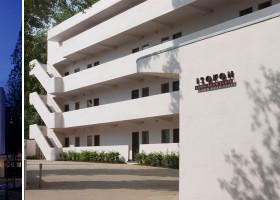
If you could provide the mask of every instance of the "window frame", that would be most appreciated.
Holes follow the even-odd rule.
[[[80,102],[75,102],[75,110],[79,110],[80,108]]]
[[[80,68],[76,68],[75,70],[74,68],[74,73],[76,73],[80,72]]]
[[[75,147],[80,147],[80,137],[75,137]]]
[[[179,91],[180,89],[180,83],[178,79],[177,81],[173,81],[172,84],[172,91]]]
[[[142,144],[150,144],[149,141],[149,131],[142,131]],[[146,135],[146,140],[145,138]]]
[[[179,32],[174,34],[173,33],[172,38],[173,40],[177,39],[181,37],[182,37],[182,32]]]
[[[88,99],[87,102],[87,108],[92,107],[93,107],[93,103],[92,99]],[[90,107],[89,105],[90,102]]]
[[[163,44],[170,41],[170,39],[168,35],[167,37],[161,38],[161,44]]]
[[[70,111],[70,107],[69,104],[65,104],[64,107],[64,112],[66,112]],[[69,109],[66,109],[67,108]]]
[[[87,146],[93,146],[92,143],[93,145],[92,140],[92,135],[88,135],[87,138]]]
[[[169,86],[169,82],[166,83],[163,83],[161,84],[161,94],[168,93],[170,92],[170,86]],[[168,86],[165,88],[165,86]],[[167,91],[164,90],[167,89]],[[167,88],[168,88],[168,89]]]
[[[162,129],[161,132],[161,143],[170,143],[170,130],[168,129]],[[167,139],[167,141],[164,140]],[[167,134],[166,136],[164,135]]]
[[[272,6],[272,1],[270,0],[263,2],[259,4],[258,5],[258,10],[261,10],[269,7]],[[268,4],[270,5],[265,5]]]
[[[142,88],[142,97],[148,97],[149,95],[149,87],[144,87],[146,88]],[[147,93],[146,95],[144,91],[145,91],[145,89]]]
[[[132,54],[136,53],[140,51],[139,47],[132,49]]]
[[[99,65],[100,63],[101,62],[98,61],[94,62],[94,67]]]
[[[253,7],[248,7],[250,8],[246,8],[244,9],[239,11],[239,17],[241,17],[252,13],[253,11]]]
[[[131,93],[131,99],[138,99],[139,97],[139,89],[134,89],[136,90],[132,90]],[[137,91],[137,95],[135,97],[134,94],[136,94]]]
[[[149,48],[149,44],[146,44],[142,46],[142,50],[145,50]]]
[[[99,106],[100,104],[99,98],[95,98],[93,101],[93,106]]]

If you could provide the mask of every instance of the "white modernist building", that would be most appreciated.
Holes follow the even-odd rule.
[[[36,140],[46,158],[51,161],[57,159],[59,152],[71,150],[112,150],[120,152],[125,160],[132,160],[138,151],[152,152],[157,151],[167,152],[178,151],[180,137],[180,199],[217,199],[221,200],[234,199],[279,199],[279,171],[280,167],[279,126],[280,44],[280,0],[161,0],[101,0],[89,9],[76,15],[50,30],[48,34],[48,64],[42,64],[35,60],[31,62],[30,74],[36,76],[48,93],[44,96],[34,93],[30,94],[30,102],[38,112],[47,126],[30,125],[30,137]]]

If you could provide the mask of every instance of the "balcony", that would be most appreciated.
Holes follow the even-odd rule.
[[[166,43],[157,45],[143,51],[125,56],[86,70],[64,77],[49,77],[45,68],[40,64],[38,62],[30,73],[36,76],[41,83],[48,92],[54,94],[70,92],[81,89],[86,89],[95,85],[109,84],[119,78],[142,73],[159,76],[166,76],[170,78],[177,78],[181,71],[180,60],[177,56],[181,46],[187,45],[211,37],[241,28],[278,15],[280,10],[280,4],[249,14],[245,16],[234,19],[228,21],[202,30],[194,33],[189,34],[178,39],[170,41]]]
[[[61,77],[52,77],[47,71],[47,65],[39,63],[37,60],[34,60],[30,62],[30,73],[28,74],[35,76],[48,93],[53,93],[61,91],[62,79]]]
[[[47,128],[43,126],[34,125],[30,125],[29,127],[30,135],[30,139],[35,139],[36,142],[39,146],[42,152],[47,160],[55,160],[59,158],[59,153],[63,152],[62,151],[62,146],[53,132],[51,138],[51,141],[49,136],[48,138]]]
[[[44,98],[43,98],[36,92],[29,94],[29,100],[30,104],[34,106],[37,111],[40,115],[42,119],[49,129],[50,128],[54,128],[61,125],[61,118],[62,114],[57,112],[52,112],[52,111],[44,102]]]
[[[148,33],[153,31],[154,29],[170,27],[169,21],[169,17],[164,15],[166,15],[180,8],[196,1],[197,0],[188,0],[182,1],[166,0],[161,2],[161,6],[158,8],[158,2],[154,0],[150,1],[146,1],[99,24],[79,34],[64,41],[59,45],[50,46],[49,52],[55,52],[50,56],[48,61],[53,64],[65,61],[65,59],[70,59],[67,61],[71,61],[70,57],[81,56],[81,54],[96,54],[104,50],[113,49],[126,42],[136,38],[141,38]],[[190,16],[196,12],[191,8],[188,8],[184,15]],[[177,17],[181,18],[178,13]],[[159,18],[162,16],[166,16],[163,18]],[[157,9],[153,8],[157,7]]]
[[[43,101],[37,93],[30,94],[30,101],[34,106],[41,117],[48,127],[49,128],[64,128],[77,127],[109,123],[112,123],[129,120],[134,120],[152,117],[165,116],[171,115],[179,113],[179,92],[173,92],[157,95],[136,99],[114,103],[93,107],[72,111],[61,113],[51,113],[46,106]]]

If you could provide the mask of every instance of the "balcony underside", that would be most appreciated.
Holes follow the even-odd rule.
[[[73,133],[73,134],[80,131],[91,130],[95,129],[99,129],[103,127],[108,128],[112,128],[123,127],[127,125],[131,126],[135,125],[137,127],[144,126],[148,123],[164,123],[171,124],[179,120],[179,114],[172,114],[170,115],[158,116],[145,118],[139,119],[128,120],[122,121],[110,122],[106,123],[94,124],[87,125],[74,127],[64,128],[56,128],[52,129],[57,133],[60,134],[69,133]]]

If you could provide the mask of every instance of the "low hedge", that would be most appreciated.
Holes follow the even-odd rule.
[[[136,160],[139,164],[153,166],[160,166],[172,168],[179,169],[179,154],[174,152],[163,154],[162,152],[158,153],[151,153],[147,154],[144,152],[140,153],[139,152],[136,156]]]
[[[66,152],[60,153],[60,159],[66,161],[74,161],[93,162],[100,162],[117,163],[121,163],[123,162],[121,158],[120,159],[120,154],[119,152],[111,151],[107,152],[103,151],[99,152],[95,151],[83,151],[81,152],[70,151]]]
[[[26,159],[31,160],[39,160],[40,158],[38,156],[34,155],[30,156],[27,156]]]

